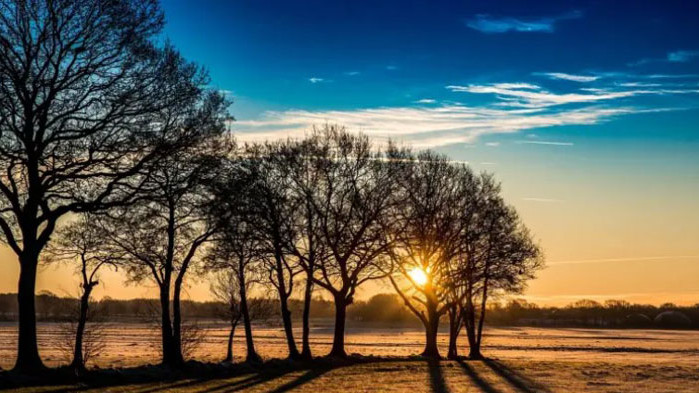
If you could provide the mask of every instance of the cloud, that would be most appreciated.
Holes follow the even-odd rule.
[[[398,69],[398,67],[393,65],[389,65],[385,67],[386,70],[393,71]]]
[[[597,124],[618,116],[637,112],[637,108],[608,108],[594,107],[559,110],[537,110],[458,105],[441,105],[432,107],[389,107],[351,110],[332,110],[320,111],[294,110],[266,112],[260,119],[254,120],[241,119],[231,125],[238,139],[245,141],[258,141],[270,139],[294,138],[303,137],[312,127],[329,123],[344,125],[351,131],[361,131],[379,143],[392,139],[411,144],[419,148],[439,146],[461,143],[473,143],[480,137],[485,135],[515,133],[523,130],[568,125],[584,125]]]
[[[314,84],[319,83],[325,81],[325,79],[324,78],[312,77],[308,79],[309,81],[310,82]]]
[[[699,50],[677,50],[679,51],[669,52],[667,56],[667,61],[672,62],[686,62],[690,61],[696,57],[699,57]]]
[[[348,76],[355,76],[360,75],[360,72],[358,71],[351,71],[343,73]]]
[[[543,145],[564,146],[572,146],[575,144],[571,142],[565,142],[545,141],[518,141],[515,143],[522,144],[530,144]]]
[[[665,58],[645,58],[629,63],[628,62],[628,66],[633,67],[644,65],[652,63],[662,63],[666,62],[673,63],[683,63],[692,61],[695,58],[699,57],[699,50],[675,50],[677,51],[668,52]]]
[[[540,73],[538,74],[547,76],[552,79],[558,79],[579,82],[583,83],[586,82],[590,82],[598,80],[601,76],[594,76],[576,75],[564,73],[554,72],[547,73]]]
[[[466,20],[466,26],[475,30],[488,34],[495,34],[511,32],[535,32],[552,33],[555,29],[556,23],[560,21],[580,18],[583,14],[579,11],[572,11],[568,13],[552,17],[546,17],[530,19],[521,19],[510,17],[495,17],[485,14],[477,14],[474,18]]]
[[[492,84],[488,85],[469,85],[465,86],[453,85],[446,86],[447,89],[454,92],[464,92],[478,94],[496,94],[501,101],[506,101],[506,106],[513,106],[537,108],[574,103],[588,103],[598,101],[615,99],[634,95],[633,92],[626,91],[590,94],[570,93],[556,94],[543,89],[537,89],[527,88],[525,89],[507,86],[503,87],[503,84]]]
[[[421,99],[413,102],[423,104],[432,104],[436,103],[436,100],[434,99]]]
[[[500,146],[500,142],[486,142],[485,145],[491,147],[496,147]]]
[[[503,106],[535,109],[570,104],[582,104],[613,100],[641,95],[699,94],[699,89],[635,89],[617,90],[606,88],[588,88],[580,89],[586,93],[556,93],[540,88],[534,89],[530,87],[512,87],[520,84],[510,84],[497,83],[484,85],[450,85],[445,87],[453,92],[463,92],[477,94],[494,94],[500,102],[498,105]]]

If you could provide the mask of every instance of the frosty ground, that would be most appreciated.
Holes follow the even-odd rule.
[[[278,361],[263,369],[232,368],[232,373],[223,377],[202,377],[191,375],[167,381],[129,383],[110,386],[73,385],[24,388],[16,391],[68,392],[78,390],[85,392],[218,392],[249,391],[346,392],[350,391],[471,392],[699,392],[699,331],[685,331],[513,328],[490,328],[484,340],[484,353],[489,360],[429,361],[413,356],[421,351],[423,333],[416,329],[376,327],[351,327],[347,337],[347,352],[364,356],[379,356],[345,363],[322,362],[309,365],[292,365]],[[142,324],[122,324],[107,326],[107,347],[93,361],[93,365],[101,368],[114,367],[127,369],[157,363],[157,331]],[[205,326],[205,339],[192,356],[204,362],[218,362],[225,354],[226,329],[219,325]],[[285,342],[280,328],[258,328],[255,335],[258,351],[267,359],[285,357]],[[65,362],[65,356],[56,348],[55,325],[41,324],[40,329],[40,351],[47,365],[57,366]],[[14,326],[7,324],[0,327],[0,368],[10,368],[14,360]],[[312,346],[318,356],[329,350],[332,338],[330,326],[320,325],[314,328]],[[234,351],[244,352],[242,337],[235,341]],[[445,354],[447,337],[442,335],[439,340]]]

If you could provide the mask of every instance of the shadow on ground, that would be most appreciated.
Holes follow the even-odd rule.
[[[218,364],[189,362],[182,369],[174,370],[159,366],[148,366],[120,369],[92,369],[78,379],[64,369],[54,369],[39,377],[32,378],[15,375],[11,372],[0,372],[0,390],[25,387],[41,387],[42,393],[64,393],[115,388],[132,393],[157,393],[167,391],[195,391],[199,393],[226,393],[255,388],[294,373],[298,375],[271,384],[268,393],[282,393],[299,388],[333,370],[362,364],[400,362],[426,362],[430,388],[433,393],[451,393],[445,374],[444,361],[414,357],[366,357],[357,356],[342,360],[321,358],[308,362],[295,362],[284,360],[271,360],[259,366],[244,364]],[[501,393],[503,388],[520,393],[550,393],[549,389],[499,361],[494,359],[474,360],[462,358],[448,364],[451,371],[455,365],[483,393]],[[484,374],[491,374],[490,379]]]

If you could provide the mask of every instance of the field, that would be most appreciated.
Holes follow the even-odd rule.
[[[325,362],[311,366],[290,366],[285,362],[276,362],[262,371],[243,368],[237,369],[225,378],[189,378],[156,383],[138,383],[105,387],[75,386],[27,388],[18,391],[68,392],[76,390],[88,392],[199,392],[268,391],[345,392],[349,391],[475,392],[699,392],[699,331],[607,330],[519,328],[493,328],[488,330],[484,342],[484,353],[489,359],[485,361],[470,360],[431,362],[413,356],[421,351],[423,336],[420,330],[383,328],[351,327],[347,339],[349,353],[367,356],[379,356],[341,364]],[[93,365],[100,367],[134,367],[157,362],[157,353],[152,349],[158,333],[141,325],[109,326],[107,330],[107,347],[94,361]],[[204,341],[193,356],[198,360],[216,363],[225,353],[226,330],[221,326],[206,326]],[[267,359],[285,356],[285,345],[281,330],[276,328],[257,328],[256,335],[258,350]],[[47,365],[56,366],[64,362],[64,355],[56,348],[55,325],[42,324],[40,328],[41,353]],[[3,325],[0,329],[0,367],[9,368],[13,364],[15,334],[13,325]],[[328,351],[331,341],[331,328],[324,325],[313,329],[313,349],[320,355]],[[233,349],[241,353],[244,345],[239,337]],[[441,335],[441,345],[446,346],[446,337]]]

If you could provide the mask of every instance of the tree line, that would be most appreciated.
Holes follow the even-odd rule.
[[[80,278],[80,308],[72,367],[84,369],[81,340],[88,325],[92,292],[105,269],[120,269],[131,282],[157,285],[163,365],[182,366],[182,292],[191,275],[214,275],[215,292],[229,304],[232,337],[239,320],[246,332],[247,361],[258,362],[250,324],[262,303],[250,301],[251,293],[264,288],[275,300],[291,359],[311,359],[310,315],[313,296],[322,292],[334,305],[334,334],[330,356],[345,357],[345,329],[348,309],[354,302],[357,291],[373,280],[387,280],[426,330],[424,356],[438,357],[437,328],[444,317],[450,322],[449,358],[457,356],[457,336],[465,329],[470,356],[478,359],[488,300],[501,292],[519,292],[542,264],[541,252],[513,208],[502,199],[499,185],[490,174],[476,174],[467,166],[430,151],[417,151],[389,142],[382,147],[373,145],[367,136],[326,124],[301,139],[239,145],[228,130],[230,101],[210,87],[205,70],[183,58],[176,49],[158,39],[164,18],[156,0],[0,1],[0,228],[4,242],[18,257],[20,272],[17,295],[19,331],[15,371],[34,373],[44,369],[37,346],[35,281],[39,263],[71,263]],[[299,291],[303,301],[300,345],[294,336],[291,299]]]
[[[591,300],[580,300],[565,306],[542,306],[520,299],[511,299],[505,302],[498,300],[489,302],[487,325],[492,326],[540,326],[614,328],[699,328],[699,304],[684,306],[668,303],[660,305],[638,304],[612,299],[602,303]],[[395,327],[412,327],[421,325],[420,320],[407,308],[399,295],[394,293],[378,293],[365,300],[356,300],[347,310],[348,322]],[[99,300],[91,300],[90,308],[96,310],[97,318],[100,322],[129,323],[139,323],[148,322],[154,310],[158,309],[158,300],[152,298],[114,299],[107,296]],[[75,318],[75,310],[79,308],[79,299],[69,295],[61,296],[43,290],[36,297],[37,320],[49,322],[64,322]],[[231,316],[237,315],[235,305],[232,313],[228,295],[218,296],[214,290],[214,300],[206,301],[182,300],[182,310],[187,319],[198,321],[230,321]],[[334,318],[334,307],[332,301],[316,297],[311,300],[310,317],[317,324]],[[18,312],[15,293],[2,293],[0,297],[0,321],[16,321]],[[669,326],[654,323],[657,316],[669,311],[683,314],[692,322],[688,325]],[[282,324],[277,307],[262,307],[257,324]],[[295,321],[300,321],[304,307],[303,300],[296,297],[289,300],[289,308]],[[251,297],[250,302],[273,302],[273,299]],[[448,321],[444,321],[441,325],[446,328]]]

